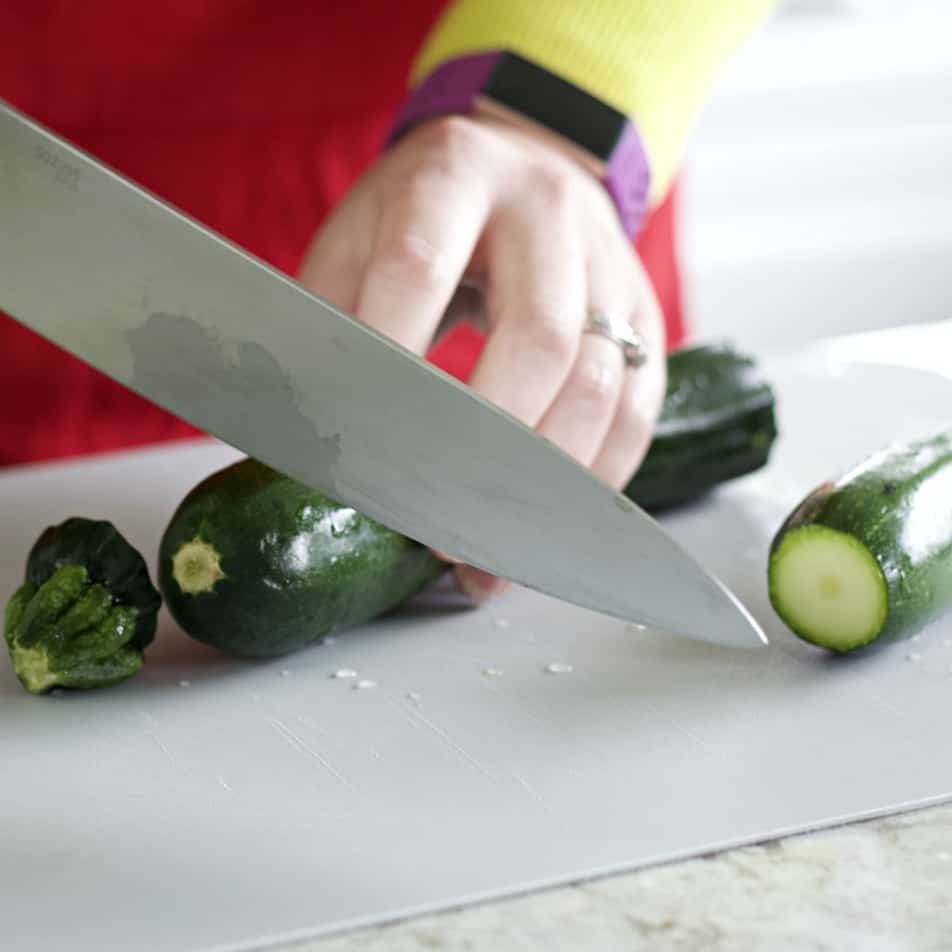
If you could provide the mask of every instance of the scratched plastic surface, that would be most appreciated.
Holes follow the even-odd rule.
[[[119,689],[36,699],[19,689],[5,656],[0,659],[0,919],[4,949],[181,950],[256,948],[365,923],[665,860],[944,799],[952,794],[947,725],[952,715],[952,620],[935,624],[914,642],[864,659],[832,660],[784,633],[765,600],[764,561],[769,537],[787,509],[814,483],[877,447],[885,434],[914,435],[946,422],[941,410],[952,405],[952,373],[935,354],[952,353],[948,327],[934,335],[894,338],[887,348],[852,347],[864,360],[850,364],[842,347],[771,365],[780,394],[783,435],[770,468],[665,521],[711,567],[721,573],[767,628],[772,646],[746,652],[672,639],[521,591],[482,611],[465,610],[450,592],[436,592],[406,612],[272,663],[236,663],[188,640],[165,617],[143,674]],[[150,556],[173,506],[194,482],[236,455],[225,447],[203,444],[9,472],[0,478],[0,592],[5,597],[19,581],[26,551],[41,527],[72,514],[108,517]],[[933,363],[930,371],[909,369],[919,354]]]

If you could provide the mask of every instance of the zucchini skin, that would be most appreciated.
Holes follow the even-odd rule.
[[[302,648],[339,629],[363,623],[399,605],[441,575],[449,566],[424,546],[249,457],[209,476],[190,491],[176,509],[160,541],[158,582],[172,616],[190,637],[233,655],[248,658],[276,657]],[[187,591],[188,581],[176,567],[176,556],[195,544],[213,553],[214,567],[203,590]]]
[[[692,501],[722,483],[754,471],[767,464],[777,433],[774,392],[753,358],[738,352],[727,343],[713,343],[674,350],[667,358],[667,388],[659,419],[647,455],[623,492],[647,511],[661,511]]]
[[[848,534],[861,543],[875,559],[886,582],[888,607],[886,620],[874,639],[859,648],[903,640],[912,636],[952,608],[952,428],[921,439],[892,444],[840,476],[813,489],[789,515],[774,535],[769,552],[768,584],[771,601],[779,611],[779,600],[771,580],[779,549],[787,534],[807,525],[820,525]]]

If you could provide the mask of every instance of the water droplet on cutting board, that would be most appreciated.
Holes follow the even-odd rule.
[[[571,673],[574,669],[572,665],[570,664],[559,662],[550,662],[545,669],[546,673],[553,674],[562,674]]]
[[[494,623],[495,627],[501,629],[508,629],[510,626],[510,620],[506,618],[495,618]]]
[[[408,700],[415,704],[419,704],[422,700],[422,695],[415,691],[411,691],[406,694],[407,701]]]
[[[282,677],[286,677],[290,676],[292,672],[291,671],[290,669],[285,668],[280,671],[280,676]]]
[[[910,652],[906,654],[905,658],[907,662],[912,662],[912,663],[920,661],[922,657],[921,653],[914,652]]]
[[[639,623],[628,623],[625,627],[626,632],[631,633],[637,633],[646,630],[647,626]]]
[[[482,674],[486,676],[492,677],[496,677],[504,675],[504,669],[495,667],[487,667],[482,669]]]
[[[340,668],[330,676],[335,679],[352,679],[357,677],[357,673],[355,670],[347,668]]]
[[[178,682],[178,686],[181,688],[187,688],[191,686],[191,681],[183,679]]]
[[[363,679],[356,682],[353,686],[355,690],[367,690],[375,688],[378,685],[375,681],[367,679]]]

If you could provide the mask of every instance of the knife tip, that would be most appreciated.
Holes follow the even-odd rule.
[[[754,615],[737,595],[720,579],[713,578],[722,595],[722,604],[726,611],[720,612],[710,640],[720,644],[739,647],[761,647],[769,645],[769,641],[763,628]]]

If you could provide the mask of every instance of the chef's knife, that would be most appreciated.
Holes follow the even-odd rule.
[[[302,286],[190,219],[0,101],[0,307],[27,326],[145,397],[220,439],[412,538],[490,572],[581,606],[680,635],[732,645],[758,645],[765,640],[755,621],[723,585],[700,567],[653,519],[545,440],[444,373],[305,290]]]

